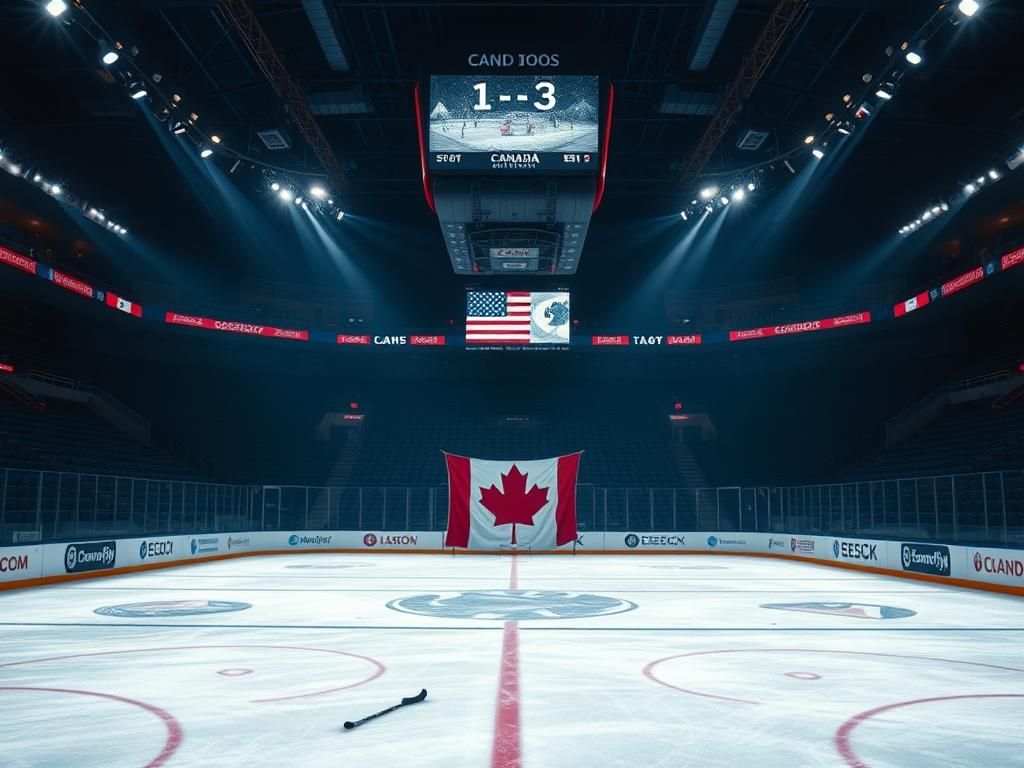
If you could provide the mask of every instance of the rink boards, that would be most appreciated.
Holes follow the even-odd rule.
[[[617,553],[626,554],[686,554],[719,553],[806,559],[821,563],[874,570],[893,574],[1024,594],[1024,551],[909,541],[766,533],[710,532],[581,532],[574,543],[558,549],[559,554]],[[247,532],[70,541],[35,545],[0,547],[0,589],[148,569],[196,561],[248,555],[311,551],[372,552],[410,551],[444,553],[466,552],[444,548],[444,532],[316,531],[278,532]]]

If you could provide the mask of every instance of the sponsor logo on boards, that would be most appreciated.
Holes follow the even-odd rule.
[[[12,556],[0,557],[0,573],[13,572],[23,570],[27,570],[29,566],[29,555]]]
[[[105,542],[87,542],[68,545],[65,552],[65,569],[67,573],[73,573],[100,570],[113,567],[116,559],[116,541],[107,541]]]
[[[982,572],[1024,578],[1024,561],[1013,558],[1009,558],[986,556],[982,555],[980,552],[976,552],[973,558],[973,565],[976,572]]]
[[[167,540],[165,541],[148,542],[143,541],[140,546],[139,553],[140,559],[145,559],[148,557],[158,557],[171,555],[173,552],[173,540]]]
[[[192,554],[215,552],[219,550],[219,537],[208,537],[206,538],[192,538],[190,548]]]
[[[949,547],[943,545],[913,544],[901,543],[901,560],[902,566],[905,571],[944,576],[949,576],[951,572]]]
[[[368,547],[372,547],[376,545],[378,540],[375,534],[371,533],[366,533],[363,538],[364,545]]]
[[[792,552],[796,552],[813,553],[815,549],[815,541],[811,539],[791,537],[790,542],[790,548]]]
[[[294,546],[301,544],[317,545],[326,544],[330,544],[334,536],[325,536],[319,535],[311,536],[292,534],[288,540],[289,545]]]
[[[844,558],[858,560],[877,561],[877,544],[869,544],[836,539],[833,543],[833,553],[836,558]]]

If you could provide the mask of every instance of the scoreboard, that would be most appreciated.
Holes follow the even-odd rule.
[[[599,167],[599,116],[598,77],[594,75],[562,75],[546,73],[535,75],[433,75],[430,80],[428,107],[429,163],[433,170],[460,170],[478,172],[596,172]]]

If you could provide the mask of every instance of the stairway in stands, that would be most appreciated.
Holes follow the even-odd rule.
[[[706,480],[688,443],[683,439],[672,439],[670,443],[670,452],[673,463],[681,478],[683,486],[691,488],[707,487]]]

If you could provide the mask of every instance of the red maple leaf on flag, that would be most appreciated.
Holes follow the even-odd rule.
[[[533,516],[548,503],[548,488],[541,489],[535,484],[527,493],[526,488],[528,474],[522,474],[514,463],[508,474],[501,474],[502,491],[493,484],[488,488],[480,488],[481,496],[480,502],[495,518],[494,525],[513,524],[511,543],[516,544],[516,524],[534,525]]]

